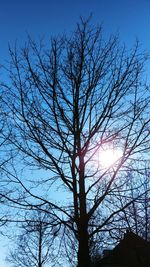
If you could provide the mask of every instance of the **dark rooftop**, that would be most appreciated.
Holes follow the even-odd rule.
[[[109,255],[103,258],[98,266],[99,267],[105,267],[109,266],[114,267],[114,266],[119,267],[150,267],[150,242],[145,241],[144,239],[137,235],[132,232],[128,231],[124,236],[124,237],[120,242],[109,254]]]

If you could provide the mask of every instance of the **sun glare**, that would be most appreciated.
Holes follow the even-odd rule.
[[[104,168],[108,168],[112,166],[113,167],[117,161],[121,158],[122,154],[122,151],[119,149],[114,149],[108,148],[104,150],[101,150],[99,153],[99,161],[102,167],[103,166]]]

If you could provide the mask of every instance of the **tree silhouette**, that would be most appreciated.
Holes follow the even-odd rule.
[[[46,263],[50,263],[54,264],[55,261],[57,256],[54,251],[54,237],[52,234],[51,223],[49,220],[49,214],[44,213],[40,211],[34,210],[36,211],[32,211],[32,215],[26,215],[26,217],[24,221],[20,226],[21,231],[19,233],[16,239],[16,244],[13,245],[13,249],[10,250],[9,254],[6,259],[6,261],[10,263],[12,267],[19,267],[17,266],[24,267],[44,267]]]
[[[14,175],[13,180],[23,190],[24,194],[22,198],[15,190],[5,196],[8,201],[13,201],[14,205],[38,208],[46,211],[45,204],[51,208],[50,214],[57,223],[58,233],[63,228],[64,237],[69,232],[78,245],[77,261],[79,267],[88,267],[90,263],[90,257],[89,246],[90,242],[98,232],[107,231],[107,225],[113,221],[116,214],[120,213],[132,203],[134,199],[130,199],[122,206],[114,208],[112,203],[117,191],[121,192],[124,198],[124,185],[128,182],[127,175],[129,168],[133,175],[141,168],[141,162],[145,160],[149,152],[149,88],[142,79],[146,55],[141,52],[137,42],[131,51],[120,45],[117,36],[112,36],[107,40],[103,38],[101,27],[94,27],[90,25],[90,21],[81,19],[72,35],[68,37],[67,36],[52,38],[49,46],[44,46],[42,40],[39,45],[29,37],[27,45],[22,49],[10,49],[11,59],[9,71],[10,83],[4,84],[3,100],[9,115],[6,119],[7,125],[5,132],[8,136],[8,146],[15,159],[20,158],[26,162],[28,166],[36,166],[41,169],[49,171],[49,176],[38,183],[46,186],[49,190],[49,194],[45,195],[38,191],[30,189],[27,184],[22,181],[20,177]],[[115,150],[121,150],[121,156],[110,166],[102,166],[101,160],[103,150],[111,149]],[[58,195],[56,193],[56,200],[52,201],[50,187],[54,190],[56,182],[56,188],[61,187],[61,191],[66,190],[66,201],[57,200]],[[101,215],[99,221],[95,220],[97,212]],[[11,178],[12,173],[7,174]]]

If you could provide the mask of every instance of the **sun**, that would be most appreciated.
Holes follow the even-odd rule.
[[[107,148],[105,149],[104,149],[100,151],[99,152],[99,162],[102,167],[106,168],[113,167],[119,160],[122,156],[122,153],[121,149],[117,149]]]

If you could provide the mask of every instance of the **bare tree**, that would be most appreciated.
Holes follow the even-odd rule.
[[[135,177],[131,177],[130,173],[129,175],[130,179],[127,186],[126,187],[126,191],[128,191],[128,198],[132,199],[134,200],[130,206],[123,210],[122,214],[119,214],[118,221],[120,222],[119,225],[120,233],[122,228],[122,233],[126,227],[127,228],[131,231],[132,231],[141,236],[146,240],[150,239],[149,233],[150,225],[150,200],[149,196],[150,192],[149,193],[150,188],[149,175],[149,168],[147,164]],[[118,206],[124,206],[124,205],[122,197],[118,195]],[[123,200],[127,202],[127,198]],[[114,229],[117,231],[117,228]],[[116,205],[114,202],[114,206]],[[141,197],[136,197],[139,196]]]
[[[28,167],[36,166],[40,169],[49,171],[47,176],[38,182],[42,189],[36,191],[19,177],[14,175],[15,190],[6,196],[7,201],[13,201],[14,205],[19,205],[25,208],[38,207],[44,210],[47,203],[51,208],[51,214],[57,223],[58,230],[64,227],[63,233],[71,232],[78,245],[77,261],[79,267],[89,267],[90,261],[89,243],[99,231],[107,231],[107,225],[113,222],[116,214],[120,213],[132,203],[134,199],[128,199],[123,206],[115,208],[112,203],[116,195],[116,188],[124,195],[125,176],[130,167],[130,172],[139,170],[142,162],[149,156],[149,122],[149,103],[150,99],[148,87],[143,80],[143,74],[146,55],[141,52],[137,42],[131,51],[119,44],[117,37],[111,36],[108,40],[104,40],[101,27],[91,27],[89,20],[81,20],[71,37],[52,38],[49,46],[44,46],[42,42],[38,45],[29,37],[28,43],[24,49],[10,49],[11,59],[9,72],[10,82],[4,85],[3,100],[8,111],[6,135],[8,134],[8,146],[16,161],[25,162]],[[112,151],[121,150],[121,155],[113,164],[106,167],[102,163],[103,151],[111,148]],[[93,221],[98,211],[101,215],[100,220]],[[57,198],[65,189],[65,199]],[[51,195],[55,188],[56,194],[56,200]],[[21,198],[21,191],[16,190],[22,190],[25,194]],[[12,173],[8,173],[12,180]],[[48,188],[46,193],[43,187]]]
[[[36,210],[31,213],[33,214],[26,215],[24,222],[20,226],[20,230],[17,236],[16,243],[13,243],[13,248],[10,252],[6,259],[6,261],[10,263],[12,267],[19,267],[17,266],[24,267],[44,267],[48,262],[52,267],[58,259],[57,250],[53,249],[55,248],[54,242],[55,244],[55,237],[52,232],[51,222],[48,214]]]

